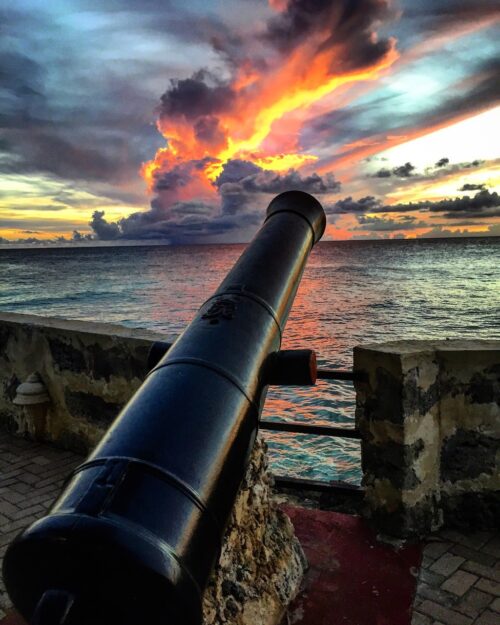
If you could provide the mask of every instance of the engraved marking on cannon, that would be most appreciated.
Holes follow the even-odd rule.
[[[202,315],[202,319],[207,319],[212,324],[217,324],[222,319],[230,320],[233,319],[236,308],[236,301],[226,298],[215,301],[206,312]]]

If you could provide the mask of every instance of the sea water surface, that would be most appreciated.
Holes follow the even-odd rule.
[[[283,348],[310,348],[317,351],[320,366],[334,368],[352,368],[352,348],[358,344],[401,339],[500,338],[500,238],[495,238],[329,242],[320,243],[312,252],[285,331]],[[198,308],[212,293],[245,248],[240,245],[177,246],[151,246],[9,249],[0,249],[0,310],[74,319],[104,321],[174,333],[181,332]],[[311,479],[340,480],[355,484],[360,480],[359,443],[353,440],[280,433],[264,433],[270,445],[273,469],[276,473],[299,476]],[[314,388],[274,388],[270,390],[264,412],[266,418],[352,427],[354,419],[354,391],[350,383],[320,381]]]

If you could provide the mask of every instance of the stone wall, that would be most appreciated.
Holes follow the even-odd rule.
[[[171,342],[176,338],[142,330],[134,330],[112,325],[3,313],[0,318],[0,425],[19,435],[32,435],[35,430],[32,416],[27,410],[12,403],[19,383],[35,370],[39,373],[51,398],[44,424],[44,439],[80,453],[87,453],[96,444],[119,411],[141,384],[147,372],[147,357],[151,344],[158,340]],[[306,565],[305,558],[290,521],[279,509],[273,497],[265,443],[258,438],[223,541],[222,553],[211,578],[204,599],[204,625],[277,625],[281,620],[287,605],[297,594]]]
[[[367,374],[366,380],[356,382],[357,401],[356,422],[362,436],[362,461],[364,477],[366,512],[381,532],[404,537],[425,535],[444,525],[479,528],[500,527],[500,341],[409,341],[356,347],[354,351],[354,368]]]
[[[175,338],[144,330],[130,329],[116,325],[58,319],[8,313],[1,313],[0,318],[0,426],[18,434],[34,432],[32,412],[13,404],[17,387],[32,372],[39,372],[51,399],[47,407],[44,439],[81,453],[86,453],[93,448],[119,411],[138,388],[147,374],[147,358],[151,344],[159,340],[173,341]]]

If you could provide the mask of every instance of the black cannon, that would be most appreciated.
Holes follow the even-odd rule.
[[[38,625],[201,625],[201,598],[220,549],[222,537],[253,447],[268,383],[298,383],[309,375],[314,382],[314,360],[310,354],[279,354],[282,333],[310,250],[323,234],[326,219],[321,205],[307,193],[292,191],[280,195],[271,202],[262,228],[215,293],[203,305],[189,326],[157,363],[86,462],[76,469],[49,514],[20,534],[9,547],[4,560],[4,580],[13,603],[27,620]]]

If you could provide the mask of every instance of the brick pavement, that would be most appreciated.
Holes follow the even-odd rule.
[[[412,625],[500,625],[500,533],[478,532],[467,535],[447,529],[432,537],[426,545],[415,598]],[[74,453],[10,436],[0,431],[0,565],[8,544],[21,529],[43,515],[60,490],[63,480],[74,467],[83,459]],[[4,618],[11,606],[0,577],[0,625],[15,622]]]
[[[74,467],[82,461],[81,457],[73,453],[11,436],[0,431],[0,568],[8,544],[20,530],[42,516],[57,495],[64,479]],[[4,583],[0,575],[0,623],[11,605],[5,591]]]
[[[412,625],[500,625],[500,532],[477,532],[465,534],[454,530],[443,530],[430,538],[424,549],[422,566],[419,575],[413,615]]]

